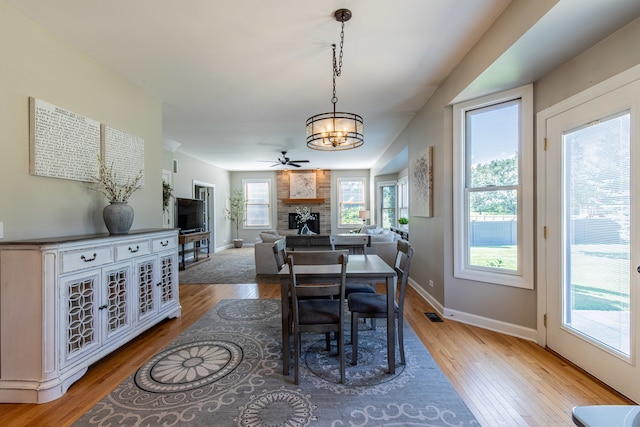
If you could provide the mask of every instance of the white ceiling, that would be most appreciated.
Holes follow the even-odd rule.
[[[213,0],[4,0],[6,3],[160,99],[163,104],[163,133],[165,145],[227,170],[269,170],[272,163],[257,160],[275,160],[284,149],[292,159],[310,159],[307,168],[346,169],[371,167],[446,77],[511,1],[507,0],[255,0],[220,1]],[[534,35],[508,53],[519,60],[516,69],[530,70],[529,64],[537,64],[536,73],[544,72],[587,46],[585,38],[602,37],[640,14],[639,0],[561,0],[558,14],[549,14],[549,23],[561,16],[565,35],[574,25],[582,39],[567,41],[566,47],[554,40],[554,49],[543,49],[543,40],[554,36],[554,31]],[[340,24],[333,17],[334,10],[348,7],[354,16],[345,26],[343,75],[337,79],[338,110],[362,114],[365,124],[365,146],[352,151],[329,154],[308,149],[305,144],[305,121],[311,115],[331,111],[331,43],[339,43]],[[476,80],[469,96],[533,77],[531,72],[513,74],[513,58],[504,63],[512,70],[508,78],[495,82],[498,68]],[[596,21],[580,21],[585,17]]]

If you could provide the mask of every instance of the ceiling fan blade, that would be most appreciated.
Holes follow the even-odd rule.
[[[309,160],[290,160],[290,162],[301,163],[309,163]]]
[[[301,167],[301,165],[290,162],[286,163],[291,166],[297,167]]]

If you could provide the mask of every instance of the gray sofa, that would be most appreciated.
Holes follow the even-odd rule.
[[[369,231],[365,227],[361,231],[362,234],[369,234],[371,237],[371,247],[367,248],[369,253],[375,254],[379,256],[388,264],[392,266],[394,265],[397,249],[397,242],[400,238],[399,234],[389,231],[369,226]],[[282,235],[275,231],[271,231],[260,232],[261,241],[256,242],[254,248],[254,253],[256,269],[256,274],[277,274],[276,266],[272,248],[275,241],[280,238],[286,238]]]

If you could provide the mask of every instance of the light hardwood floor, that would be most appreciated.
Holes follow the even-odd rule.
[[[601,404],[628,404],[632,402],[537,344],[448,320],[441,323],[431,323],[423,313],[434,310],[414,291],[409,289],[405,307],[406,320],[428,349],[476,417],[483,426],[572,426],[571,407],[578,405]],[[133,372],[220,300],[239,298],[279,298],[279,284],[274,283],[235,285],[180,285],[180,296],[183,309],[181,318],[163,322],[97,363],[58,400],[41,405],[25,404],[0,404],[0,426],[67,426],[71,424]]]

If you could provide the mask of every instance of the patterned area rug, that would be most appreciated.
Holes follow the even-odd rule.
[[[280,300],[224,300],[210,311],[76,422],[73,426],[256,426],[479,426],[477,422],[430,355],[408,326],[405,331],[406,366],[398,365],[394,376],[386,373],[386,329],[379,324],[374,332],[363,324],[359,340],[359,357],[357,366],[346,365],[346,383],[340,385],[336,349],[326,353],[323,335],[305,335],[299,386],[293,385],[292,376],[282,376],[280,333]],[[346,358],[351,359],[350,345],[346,345]]]
[[[256,276],[255,268],[254,247],[248,247],[227,249],[211,254],[209,260],[200,264],[188,268],[179,272],[179,284],[227,284],[258,283],[258,279],[262,276]],[[200,254],[200,258],[206,256],[206,254]]]

